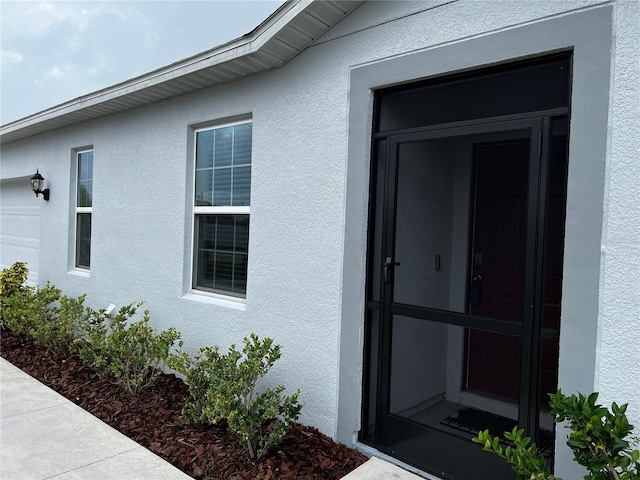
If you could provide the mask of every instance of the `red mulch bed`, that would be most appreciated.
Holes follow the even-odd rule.
[[[258,461],[251,461],[240,447],[236,438],[222,428],[199,425],[181,425],[180,413],[188,393],[186,385],[174,375],[162,375],[156,383],[135,398],[106,379],[97,377],[77,359],[52,354],[39,344],[8,331],[3,331],[1,339],[1,356],[51,388],[196,479],[339,479],[366,461],[366,457],[355,450],[334,442],[313,428],[294,424],[281,445],[272,448],[268,455]]]

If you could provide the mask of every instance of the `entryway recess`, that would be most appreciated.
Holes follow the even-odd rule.
[[[516,476],[505,462],[470,441],[477,431],[485,428],[498,435],[518,424],[533,438],[552,466],[554,449],[554,425],[549,410],[547,393],[556,391],[557,381],[568,155],[571,55],[567,53],[376,91],[370,189],[364,393],[361,440],[397,458],[446,479],[469,480],[477,478],[512,479]]]

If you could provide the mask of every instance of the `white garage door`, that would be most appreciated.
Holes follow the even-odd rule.
[[[42,197],[36,198],[30,187],[30,179],[21,179],[17,181],[4,182],[0,183],[0,265],[3,269],[17,261],[26,262],[29,269],[28,283],[36,286],[38,278],[40,209]]]

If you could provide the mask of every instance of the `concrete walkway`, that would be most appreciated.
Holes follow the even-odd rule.
[[[164,479],[180,480],[191,478],[159,457],[28,375],[4,359],[0,357],[0,479],[5,480],[86,480],[127,479],[131,480]]]
[[[191,478],[164,460],[52,390],[0,357],[0,479],[5,480],[149,480],[186,480]],[[346,476],[345,480],[418,480],[421,478],[381,459],[373,458]]]

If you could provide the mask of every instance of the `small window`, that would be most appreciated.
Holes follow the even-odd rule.
[[[246,292],[249,233],[251,177],[252,123],[241,123],[196,131],[194,210],[194,234],[193,289],[245,298]]]
[[[93,164],[93,151],[77,152],[76,189],[76,210],[75,266],[82,269],[90,269],[91,244],[92,202]]]

